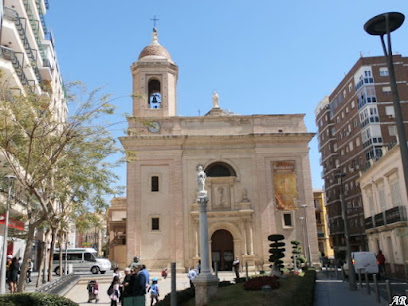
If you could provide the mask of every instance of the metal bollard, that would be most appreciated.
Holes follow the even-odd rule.
[[[336,267],[336,279],[339,279],[339,270],[337,266]]]
[[[343,267],[342,266],[341,271],[342,280],[344,283],[345,279],[345,272]]]
[[[215,276],[218,277],[218,263],[216,260],[214,263]]]
[[[245,262],[246,276],[246,280],[247,282],[249,278],[248,271],[248,262]]]
[[[371,294],[370,290],[370,286],[369,279],[367,271],[365,271],[365,276],[367,289],[367,293],[370,295]]]
[[[358,269],[358,277],[360,288],[362,288],[362,279],[361,270],[363,269]]]
[[[386,280],[385,283],[387,295],[388,303],[391,304],[392,302],[392,297],[393,297],[391,288],[390,281],[388,280]]]
[[[375,274],[373,274],[374,285],[374,289],[376,297],[377,302],[379,303],[381,302],[380,297],[378,285],[377,280],[377,275]]]
[[[171,263],[171,306],[177,306],[176,285],[176,263]]]

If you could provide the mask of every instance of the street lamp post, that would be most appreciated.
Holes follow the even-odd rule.
[[[3,249],[1,261],[0,287],[0,294],[5,294],[6,292],[6,277],[7,247],[8,233],[9,213],[9,209],[11,197],[11,194],[13,182],[16,177],[12,175],[6,175],[4,178],[7,183],[8,188],[6,205],[5,218],[4,226],[3,243]]]
[[[357,290],[356,281],[353,264],[352,263],[351,252],[351,248],[349,240],[348,225],[346,217],[346,212],[344,200],[343,185],[343,177],[347,174],[343,173],[337,173],[336,176],[338,179],[340,187],[340,199],[342,215],[343,220],[344,224],[344,232],[346,247],[346,257],[349,273],[348,272],[349,278],[349,289],[353,291]]]
[[[393,57],[391,43],[391,33],[397,29],[403,24],[405,17],[404,15],[398,12],[390,12],[375,16],[365,23],[364,28],[368,34],[373,35],[380,36],[380,38],[384,54],[387,60],[387,66],[388,66],[391,89],[393,98],[393,103],[400,148],[401,157],[403,168],[406,190],[408,195],[408,150],[405,129],[401,110],[399,94],[396,81],[393,61]],[[387,45],[385,44],[384,35],[387,35]]]
[[[312,258],[311,254],[310,241],[308,235],[308,225],[307,210],[305,209],[309,206],[307,204],[303,204],[299,206],[304,209],[304,215],[305,233],[306,239],[305,243],[308,244],[304,247],[307,247],[307,254],[306,252],[308,262],[308,266],[311,267],[312,265],[312,263],[311,258]]]

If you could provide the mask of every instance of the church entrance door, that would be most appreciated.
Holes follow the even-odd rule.
[[[226,230],[218,230],[214,232],[211,238],[212,242],[211,244],[212,256],[212,267],[215,268],[214,263],[217,262],[218,271],[232,271],[232,263],[234,258],[233,247],[233,238],[230,232]]]

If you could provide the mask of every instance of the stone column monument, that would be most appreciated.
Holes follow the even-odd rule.
[[[197,175],[198,191],[197,202],[200,207],[199,215],[200,215],[199,227],[200,243],[201,265],[201,273],[194,279],[195,291],[195,301],[197,306],[207,305],[216,292],[218,287],[219,279],[211,273],[209,261],[209,254],[207,212],[207,205],[208,199],[207,192],[205,189],[205,185],[206,175],[203,166],[199,165],[197,168]]]

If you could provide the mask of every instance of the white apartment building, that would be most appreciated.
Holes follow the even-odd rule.
[[[1,22],[0,27],[0,85],[2,89],[6,88],[13,95],[32,93],[49,97],[52,102],[53,114],[61,120],[65,120],[67,113],[67,108],[64,98],[64,88],[55,50],[53,36],[46,25],[44,17],[49,7],[48,0],[1,0],[0,5]],[[18,256],[22,255],[25,245],[24,241],[18,238],[24,224],[17,222],[12,218],[24,212],[23,202],[18,200],[18,194],[16,194],[16,200],[12,202],[10,214],[8,254]],[[6,204],[7,191],[0,183],[0,207]],[[4,218],[0,215],[0,242],[2,244],[4,228]],[[2,159],[0,155],[0,166]]]
[[[382,157],[371,165],[372,166],[362,173],[359,182],[362,192],[365,222],[365,226],[369,250],[376,253],[381,249],[386,259],[386,273],[402,277],[407,277],[408,251],[408,234],[407,209],[408,203],[399,145],[395,145],[391,150],[385,149]]]

